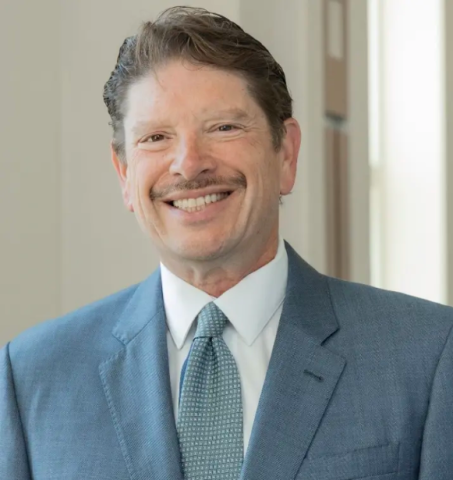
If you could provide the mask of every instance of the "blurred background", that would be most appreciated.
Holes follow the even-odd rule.
[[[453,258],[450,247],[453,237],[453,2],[446,0],[202,0],[184,2],[226,15],[264,43],[284,68],[303,136],[295,191],[283,201],[281,233],[316,269],[328,274],[453,305]],[[29,0],[0,0],[0,298],[0,346],[30,326],[60,315],[142,280],[159,264],[156,251],[124,207],[109,153],[111,133],[102,96],[103,86],[115,64],[118,50],[125,37],[134,34],[141,22],[155,18],[160,11],[175,4],[168,0],[89,0],[33,2]]]

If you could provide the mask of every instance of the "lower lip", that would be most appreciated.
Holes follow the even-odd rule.
[[[233,197],[235,197],[237,191],[234,191],[225,198],[219,201],[211,203],[204,207],[203,209],[190,212],[165,204],[168,209],[170,214],[175,216],[179,221],[183,221],[189,223],[203,223],[219,216],[224,209],[228,207]]]

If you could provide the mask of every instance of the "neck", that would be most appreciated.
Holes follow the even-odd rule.
[[[162,262],[170,271],[188,283],[205,292],[211,296],[217,298],[240,282],[245,277],[267,264],[275,258],[278,248],[278,233],[271,237],[267,243],[265,243],[261,249],[256,248],[256,244],[254,244],[254,252],[258,250],[258,254],[249,251],[243,252],[227,258],[218,259],[215,263],[203,264],[199,262],[188,265],[166,260]]]

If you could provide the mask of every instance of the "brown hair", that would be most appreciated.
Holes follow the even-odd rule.
[[[116,66],[104,87],[104,100],[110,116],[113,129],[113,147],[122,161],[126,164],[124,138],[125,100],[129,87],[135,82],[164,63],[174,59],[183,59],[197,65],[207,65],[240,74],[246,79],[250,93],[264,112],[269,123],[275,149],[279,150],[285,130],[284,121],[292,116],[292,99],[288,91],[285,75],[281,67],[264,46],[235,23],[225,17],[200,8],[182,7],[172,7],[161,13],[155,22],[145,22],[137,35],[126,38],[120,49]]]

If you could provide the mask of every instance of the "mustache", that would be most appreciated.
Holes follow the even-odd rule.
[[[153,188],[150,191],[150,200],[158,200],[161,198],[169,197],[174,192],[188,191],[201,189],[213,186],[228,187],[232,186],[232,189],[239,188],[247,188],[247,181],[245,176],[241,174],[236,175],[228,178],[224,177],[202,177],[192,180],[188,180],[180,182],[174,185],[170,185],[157,190]]]

